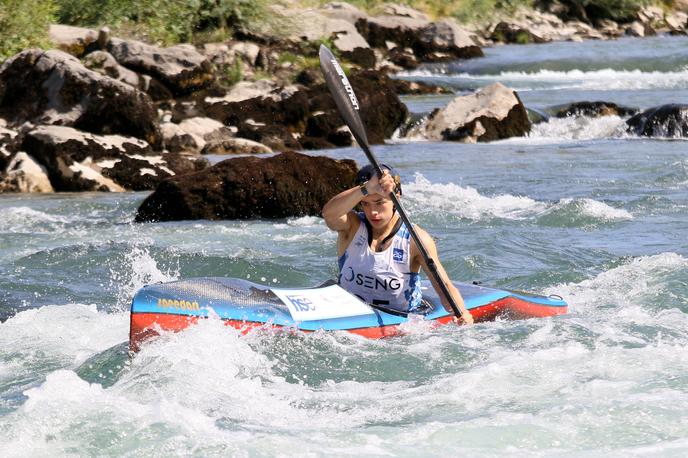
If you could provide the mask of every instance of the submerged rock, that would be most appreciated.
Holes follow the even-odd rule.
[[[599,101],[591,102],[583,101],[553,108],[549,111],[553,111],[555,117],[562,118],[572,116],[585,116],[589,117],[610,116],[614,115],[620,117],[636,115],[640,109],[622,106],[609,102]]]
[[[683,138],[688,137],[688,105],[682,104],[669,104],[649,109],[630,118],[627,122],[630,131],[640,136],[673,138]]]
[[[315,157],[293,152],[287,152],[268,158],[244,157],[226,160],[200,172],[165,180],[158,187],[139,207],[135,221],[140,222],[171,221],[179,220],[212,219],[282,218],[293,216],[320,215],[322,207],[331,197],[353,185],[357,168],[355,162],[350,160],[336,160],[325,157]]]

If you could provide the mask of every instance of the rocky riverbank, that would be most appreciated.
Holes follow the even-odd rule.
[[[297,156],[285,156],[292,172],[288,193],[278,197],[273,193],[288,190],[273,183],[287,178],[265,172],[276,167],[267,161],[241,159],[210,167],[203,154],[250,154],[350,146],[354,140],[339,115],[323,82],[317,63],[317,47],[324,42],[342,59],[361,104],[361,112],[371,143],[381,143],[399,131],[408,138],[441,141],[489,141],[528,134],[532,121],[516,92],[498,83],[458,98],[411,126],[399,94],[442,93],[445,89],[390,78],[398,71],[416,68],[422,63],[479,58],[484,47],[500,42],[518,43],[613,38],[626,34],[685,33],[688,16],[680,11],[669,14],[649,7],[626,23],[618,23],[550,3],[547,11],[521,10],[511,17],[480,25],[461,25],[451,19],[431,20],[422,13],[400,5],[388,5],[374,17],[348,4],[335,1],[318,9],[299,10],[273,6],[285,28],[244,31],[230,41],[195,46],[184,44],[164,48],[111,35],[109,29],[92,30],[54,24],[49,31],[56,50],[28,49],[8,59],[0,68],[0,192],[118,191],[159,189],[140,220],[168,219],[150,210],[165,207],[160,196],[170,189],[168,202],[175,202],[182,188],[195,189],[211,182],[223,183],[225,200],[235,199],[247,185],[266,192],[263,196],[251,194],[254,201],[282,202],[284,197],[312,192],[307,183],[317,182],[326,168],[336,171],[343,165],[327,161],[299,170]],[[657,125],[676,124],[674,132],[685,133],[685,107],[674,105],[654,108],[629,120],[629,129],[640,135],[657,135]],[[183,218],[242,217],[284,215],[269,205],[267,211],[227,210],[198,210],[176,215]],[[561,110],[575,116],[585,109],[595,115],[607,115],[608,104],[583,102]],[[252,169],[248,183],[217,178],[234,167]],[[292,214],[316,214],[321,201],[311,202]],[[338,186],[350,185],[345,179]]]

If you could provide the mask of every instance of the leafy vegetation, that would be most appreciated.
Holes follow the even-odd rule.
[[[54,14],[56,10],[52,0],[1,0],[0,5],[0,62],[22,50],[32,47],[44,47],[49,44],[48,33],[49,24],[55,20]]]
[[[209,36],[226,40],[236,28],[249,27],[253,23],[267,19],[268,0],[54,0],[58,7],[58,18],[61,23],[81,26],[94,27],[108,25],[117,33],[133,36],[164,45],[193,41],[197,37]]]

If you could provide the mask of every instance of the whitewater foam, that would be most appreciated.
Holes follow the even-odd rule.
[[[462,82],[471,81],[487,84],[494,82],[499,82],[519,91],[526,91],[536,88],[590,90],[608,91],[613,90],[688,89],[688,67],[678,71],[669,72],[632,70],[618,70],[607,68],[598,70],[584,71],[580,70],[560,71],[547,70],[543,69],[533,72],[519,72],[509,71],[491,74],[451,73],[445,69],[430,70],[424,69],[400,73],[399,76],[407,78],[440,79],[444,82],[451,84],[454,80],[457,85]]]
[[[475,189],[471,187],[462,187],[452,183],[444,184],[432,183],[418,172],[413,183],[404,184],[405,195],[413,205],[422,211],[432,211],[437,210],[455,215],[462,218],[477,220],[488,218],[523,219],[546,210],[547,205],[527,197],[523,197],[506,194],[490,197],[483,196]]]

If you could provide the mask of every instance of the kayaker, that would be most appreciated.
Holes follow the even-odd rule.
[[[339,261],[339,284],[345,289],[368,303],[406,313],[421,313],[423,308],[419,274],[421,267],[429,277],[445,308],[451,310],[449,302],[432,276],[416,244],[399,216],[389,195],[393,191],[400,197],[402,193],[399,175],[389,166],[381,164],[383,175],[379,178],[372,165],[365,166],[358,172],[355,186],[338,194],[328,201],[323,208],[322,215],[328,227],[338,233],[337,250]],[[460,311],[464,322],[473,324],[473,318],[466,309],[460,293],[449,280],[439,259],[435,242],[425,230],[413,225],[430,257],[434,259],[438,271]],[[356,212],[355,208],[360,204],[363,212]]]

